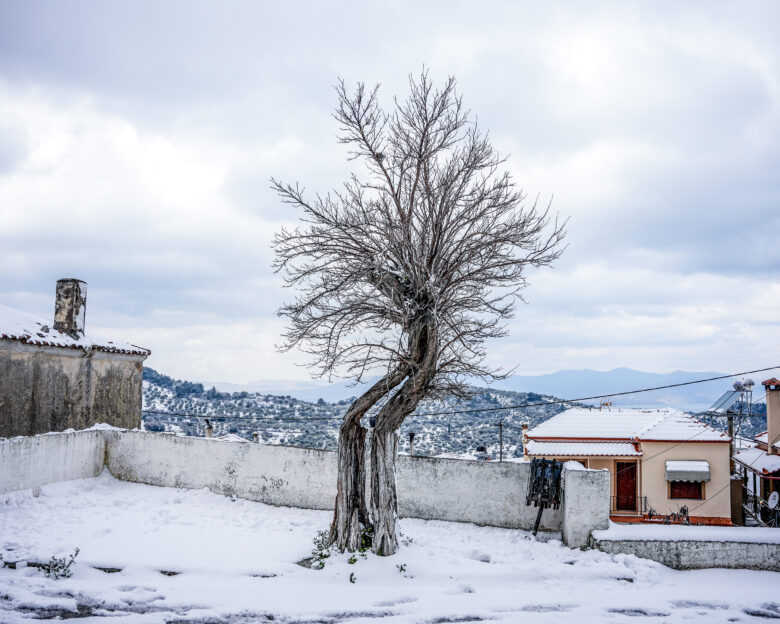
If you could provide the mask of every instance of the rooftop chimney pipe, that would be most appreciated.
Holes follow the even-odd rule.
[[[780,440],[780,379],[772,378],[761,383],[766,389],[767,418],[768,442],[767,453],[771,455],[777,455],[779,450],[774,447]]]
[[[87,283],[78,279],[66,278],[57,280],[55,304],[54,329],[66,334],[72,338],[77,339],[84,337],[86,301],[87,293]]]

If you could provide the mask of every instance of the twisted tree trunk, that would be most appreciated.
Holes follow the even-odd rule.
[[[377,417],[377,426],[374,431],[371,443],[371,471],[370,508],[373,531],[372,552],[384,556],[394,554],[398,546],[397,528],[398,510],[395,471],[399,429],[405,418],[415,410],[421,399],[425,397],[436,372],[436,362],[438,334],[433,320],[426,316],[419,320],[412,333],[414,350],[412,360],[415,366],[403,385],[382,408]]]
[[[360,425],[360,416],[346,416],[339,432],[338,453],[338,481],[334,515],[330,531],[329,541],[342,552],[346,550],[353,552],[361,546],[361,527],[369,524],[368,513],[365,502],[365,483],[366,479],[365,460],[365,451],[366,429]]]
[[[398,549],[396,525],[398,513],[395,470],[398,441],[398,429],[376,428],[373,433],[371,443],[371,495],[370,500],[371,516],[373,521],[372,550],[375,554],[386,555],[393,554]]]
[[[361,547],[361,528],[371,526],[365,489],[366,477],[365,447],[367,430],[360,423],[361,418],[384,396],[401,382],[406,374],[407,367],[400,367],[387,374],[351,405],[345,416],[339,432],[337,493],[333,518],[328,540],[342,552],[346,550],[352,552]]]

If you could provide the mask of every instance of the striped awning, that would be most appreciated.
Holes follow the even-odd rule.
[[[704,460],[668,460],[666,463],[666,481],[709,482],[711,478],[709,463]]]

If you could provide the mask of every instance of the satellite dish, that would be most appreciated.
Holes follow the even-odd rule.
[[[770,496],[767,503],[770,509],[776,509],[780,500],[780,494],[778,491],[774,491]]]

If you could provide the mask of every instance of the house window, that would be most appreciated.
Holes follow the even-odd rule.
[[[669,499],[703,499],[703,487],[702,482],[670,481],[670,490]]]

